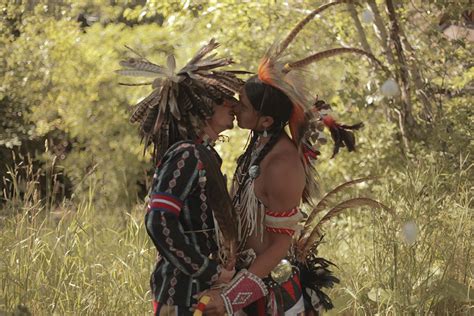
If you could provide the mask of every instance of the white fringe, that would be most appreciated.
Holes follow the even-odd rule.
[[[244,187],[241,193],[240,200],[239,204],[236,207],[238,211],[239,215],[239,240],[243,236],[247,237],[251,235],[255,232],[261,236],[261,240],[263,243],[263,238],[265,207],[258,199],[255,194],[254,187],[254,179],[249,178],[246,183],[242,184]]]

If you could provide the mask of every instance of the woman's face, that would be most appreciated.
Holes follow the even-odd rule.
[[[236,118],[237,116],[237,122],[239,127],[245,129],[252,129],[259,130],[260,121],[260,117],[259,113],[255,109],[250,102],[246,94],[245,89],[242,90],[239,96],[240,101],[235,108]]]
[[[215,105],[213,109],[214,111],[212,116],[208,122],[214,131],[218,134],[225,130],[234,128],[233,122],[235,117],[235,113],[234,109],[236,105],[236,101],[229,100],[225,100],[222,105]]]

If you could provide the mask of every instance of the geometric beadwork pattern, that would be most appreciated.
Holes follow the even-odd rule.
[[[221,268],[216,260],[209,257],[216,248],[215,230],[209,228],[213,228],[213,217],[206,188],[207,182],[206,167],[199,158],[199,153],[203,148],[189,142],[184,142],[169,150],[164,156],[155,171],[148,203],[146,228],[162,258],[157,263],[151,280],[153,296],[163,309],[167,305],[192,306],[192,295],[205,290],[218,279]],[[241,295],[240,300],[246,299]]]

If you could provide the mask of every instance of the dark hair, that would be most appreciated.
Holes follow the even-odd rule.
[[[285,126],[288,122],[292,111],[293,106],[289,97],[280,90],[270,85],[263,83],[257,76],[253,76],[245,83],[244,87],[247,97],[254,108],[260,113],[266,116],[270,116],[274,119],[274,123],[270,130],[271,135],[269,140],[264,146],[254,161],[250,162],[252,149],[255,145],[258,138],[258,134],[253,132],[251,139],[244,153],[238,159],[236,173],[233,178],[238,177],[237,173],[240,168],[246,172],[240,186],[237,191],[234,200],[239,199],[244,185],[249,176],[248,169],[250,168],[250,164],[259,166],[261,162],[279,140]]]
[[[292,110],[292,103],[288,96],[278,89],[270,85],[263,83],[257,76],[253,76],[245,83],[244,87],[247,97],[254,108],[260,113],[266,116],[271,116],[274,120],[274,124],[271,130],[283,127],[288,123]]]

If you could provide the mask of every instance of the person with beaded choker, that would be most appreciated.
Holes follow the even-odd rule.
[[[294,28],[286,38],[269,49],[259,64],[258,74],[248,79],[240,92],[240,103],[236,109],[238,125],[242,128],[251,130],[250,141],[245,151],[238,159],[231,192],[238,219],[238,256],[236,266],[238,273],[222,290],[213,290],[200,294],[208,300],[204,315],[317,315],[322,308],[330,309],[332,305],[328,297],[321,291],[321,287],[331,287],[337,280],[327,268],[329,261],[314,256],[306,251],[299,253],[294,241],[299,238],[300,225],[306,216],[299,207],[303,204],[314,207],[313,199],[319,195],[313,163],[319,154],[316,146],[325,142],[323,132],[324,126],[328,127],[335,142],[333,157],[342,146],[350,151],[354,151],[355,139],[351,130],[360,128],[363,124],[341,125],[328,115],[328,104],[313,97],[307,87],[308,72],[302,71],[304,67],[316,61],[343,53],[354,53],[364,55],[379,64],[377,59],[369,53],[357,48],[337,48],[324,51],[294,62],[283,62],[284,51],[302,28],[313,18],[329,7],[346,2],[342,0],[328,3],[314,10]],[[302,272],[312,276],[311,281],[299,277]],[[307,266],[307,262],[318,263],[319,267]],[[318,275],[315,269],[324,273]]]
[[[159,253],[150,282],[153,299],[154,315],[192,315],[190,308],[196,301],[194,295],[214,285],[230,281],[235,272],[233,265],[226,262],[232,244],[237,238],[235,214],[223,175],[220,170],[221,159],[212,146],[223,130],[233,128],[235,95],[241,88],[243,81],[236,77],[237,71],[221,71],[215,69],[231,64],[231,59],[208,56],[219,44],[212,39],[179,71],[175,72],[175,60],[172,55],[168,57],[167,67],[157,65],[133,51],[138,57],[125,60],[120,63],[124,68],[116,72],[123,75],[154,77],[152,93],[137,104],[130,121],[140,123],[140,128],[145,144],[145,148],[153,144],[153,157],[157,166],[151,187],[145,220],[147,232]]]

